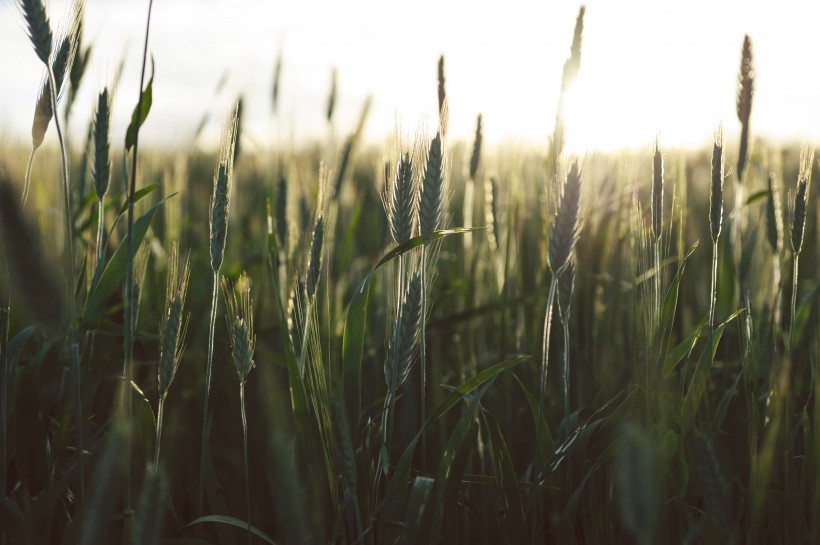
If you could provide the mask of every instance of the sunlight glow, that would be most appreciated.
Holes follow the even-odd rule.
[[[365,135],[376,142],[394,133],[397,117],[406,131],[421,122],[430,127],[436,117],[435,67],[439,54],[445,54],[452,137],[470,141],[477,113],[484,114],[486,143],[514,140],[546,145],[555,118],[562,67],[567,57],[579,3],[511,0],[501,4],[424,0],[411,5],[365,0],[343,2],[309,0],[276,5],[260,0],[179,0],[156,3],[150,48],[157,60],[153,113],[143,132],[147,143],[186,145],[203,115],[212,114],[205,138],[218,136],[219,113],[240,93],[247,97],[248,129],[259,146],[293,136],[300,140],[322,138],[329,132],[323,116],[332,68],[338,69],[337,133],[344,133],[354,124],[366,95],[374,99]],[[812,78],[819,72],[812,44],[820,14],[820,2],[784,1],[777,3],[635,0],[621,2],[587,0],[580,75],[566,101],[567,151],[573,153],[649,145],[658,133],[667,146],[698,146],[707,142],[718,123],[724,123],[729,140],[738,129],[733,103],[743,34],[751,34],[757,75],[751,120],[752,136],[792,142],[820,138],[820,119]],[[91,73],[80,93],[71,134],[83,135],[93,94],[108,80],[126,51],[126,68],[114,115],[114,131],[124,131],[134,99],[144,11],[143,2],[86,1],[86,40],[95,40]],[[0,16],[0,70],[16,76],[4,80],[0,105],[0,133],[25,141],[41,73],[12,0],[3,0]],[[280,114],[273,117],[270,94],[273,66],[279,48],[284,60]],[[51,0],[50,8],[57,18],[63,12],[64,0]],[[218,81],[227,73],[227,85],[215,92]]]

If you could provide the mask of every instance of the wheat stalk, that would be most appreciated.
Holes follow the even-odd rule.
[[[745,34],[743,43],[738,81],[736,103],[736,113],[741,125],[741,132],[737,168],[737,182],[742,182],[747,159],[749,132],[749,121],[751,110],[755,75],[752,60],[752,46],[750,37]]]
[[[180,266],[178,242],[174,242],[169,260],[166,290],[166,303],[162,318],[160,330],[160,359],[158,369],[158,389],[159,397],[157,419],[154,466],[158,466],[162,431],[164,408],[165,401],[180,364],[184,347],[184,341],[190,316],[184,316],[184,308],[190,274],[190,254],[188,254]]]
[[[780,261],[783,242],[783,227],[782,222],[780,188],[774,173],[769,173],[767,178],[768,192],[766,206],[766,227],[767,239],[772,250],[773,257],[772,264],[772,305],[773,309],[772,320],[773,327],[777,329],[781,321],[781,305],[780,301],[781,287],[781,265]]]
[[[723,195],[724,173],[722,128],[719,128],[714,141],[711,163],[710,216],[710,234],[712,242],[712,261],[711,276],[709,321],[710,333],[714,328],[714,320],[716,297],[717,267],[718,257],[718,242],[721,231],[723,216]]]
[[[543,414],[549,357],[549,344],[553,306],[559,278],[566,269],[578,238],[579,228],[581,181],[581,175],[576,161],[571,167],[564,185],[559,206],[556,212],[549,238],[548,260],[552,275],[546,303],[542,344],[542,356],[540,374],[538,413],[536,425],[536,451],[534,468],[539,460],[540,431]]]
[[[427,302],[429,287],[427,283],[428,251],[433,233],[440,227],[442,219],[443,197],[443,158],[442,141],[438,132],[430,143],[421,188],[419,217],[420,231],[424,242],[422,248],[421,273],[420,363],[420,413],[422,426],[426,419],[426,324]],[[426,466],[426,441],[422,436],[422,463]],[[431,266],[435,268],[435,258]]]
[[[438,101],[439,123],[439,130],[442,136],[446,137],[448,125],[448,104],[446,92],[445,81],[444,55],[442,54],[439,58],[437,66],[437,87]]]
[[[255,365],[253,358],[255,346],[255,338],[253,326],[252,300],[250,296],[250,281],[244,273],[238,281],[240,295],[238,301],[234,291],[223,277],[223,291],[226,299],[228,327],[231,341],[232,357],[239,378],[240,388],[240,404],[243,433],[243,449],[247,516],[248,542],[251,543],[251,513],[249,483],[248,454],[248,433],[245,403],[245,386],[250,372]]]
[[[93,155],[92,174],[94,186],[98,201],[98,213],[97,230],[95,280],[99,278],[104,260],[105,251],[104,244],[104,198],[110,182],[110,108],[111,104],[108,89],[104,88],[98,97],[98,101],[93,123]]]
[[[807,213],[808,197],[814,153],[814,150],[806,146],[801,150],[800,167],[794,203],[792,210],[791,243],[793,254],[793,273],[789,340],[790,348],[794,349],[794,332],[798,279],[799,259],[803,244]]]
[[[200,512],[202,507],[206,455],[208,440],[209,397],[212,371],[214,337],[221,266],[223,261],[227,237],[230,197],[233,178],[233,164],[238,127],[237,122],[238,106],[237,104],[223,130],[218,166],[215,170],[213,192],[211,198],[210,237],[210,257],[213,283],[209,324],[208,353],[206,367],[201,453],[200,498]]]

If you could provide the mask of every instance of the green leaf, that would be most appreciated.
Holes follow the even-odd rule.
[[[351,426],[356,427],[361,413],[361,369],[364,346],[368,302],[371,276],[369,275],[356,291],[348,307],[344,328],[342,348],[343,376],[344,393],[347,404],[346,409]]]
[[[198,518],[184,526],[180,531],[199,524],[208,523],[212,523],[223,524],[233,526],[247,531],[248,523],[237,518],[223,515],[206,515]],[[251,533],[258,538],[271,545],[276,545],[276,542],[257,528],[251,525]]]
[[[411,491],[404,518],[405,526],[405,543],[414,543],[418,542],[417,531],[423,516],[428,499],[435,483],[434,479],[424,476],[417,476],[414,481],[413,487]]]
[[[504,529],[506,535],[510,537],[512,543],[525,543],[527,539],[527,532],[525,515],[518,482],[510,453],[498,423],[488,411],[482,411],[482,416],[489,435],[496,482],[499,487],[504,498],[504,502],[501,506],[505,513],[504,517],[499,517],[499,521]]]
[[[97,283],[93,286],[83,314],[83,322],[87,323],[96,318],[97,314],[111,295],[115,293],[124,280],[129,259],[128,252],[128,241],[127,237],[122,240],[107,264]],[[146,234],[157,209],[165,202],[167,198],[155,204],[143,215],[134,222],[134,235],[133,253],[130,257],[132,260]]]
[[[424,244],[424,240],[421,236],[417,236],[399,245],[382,257],[360,284],[349,304],[344,328],[342,353],[343,371],[343,383],[347,405],[346,410],[351,425],[355,426],[359,419],[361,411],[361,369],[364,346],[370,283],[376,270],[405,253]],[[438,240],[451,235],[486,229],[481,227],[472,229],[459,228],[435,231],[430,240]]]
[[[539,450],[540,459],[546,459],[554,454],[555,450],[554,440],[549,429],[546,416],[542,418],[538,419],[538,402],[515,373],[513,376],[519,385],[525,395],[533,419],[534,427],[540,419],[541,425],[541,430],[539,435],[540,439],[540,445],[536,445]]]
[[[712,363],[722,334],[727,325],[746,309],[740,309],[731,315],[715,329],[711,339],[711,344],[708,338],[701,354],[682,408],[682,426],[685,431],[691,423],[700,405],[702,397],[706,390],[711,373]]]
[[[459,420],[446,445],[437,470],[433,497],[424,514],[424,520],[431,519],[428,537],[424,542],[429,543],[439,543],[441,525],[445,517],[445,510],[451,510],[456,504],[455,500],[464,466],[459,460],[468,454],[468,449],[461,448],[468,436],[479,410],[481,399],[492,385],[494,381],[489,381],[477,391]]]
[[[151,184],[147,186],[138,190],[134,194],[134,202],[135,204],[141,200],[145,197],[149,195],[159,188],[159,184]],[[117,219],[127,212],[129,204],[126,196],[126,201],[118,212]]]
[[[662,372],[664,380],[671,374],[684,357],[688,358],[695,346],[705,326],[708,318],[704,318],[692,334],[671,350],[667,352]]]
[[[744,206],[748,206],[765,199],[769,196],[770,192],[767,188],[766,190],[761,190],[754,193],[749,196],[744,203]]]
[[[820,289],[820,285],[816,285],[800,303],[795,311],[794,330],[794,339],[791,340],[794,346],[798,346],[802,338],[811,314],[811,310],[813,306],[818,300],[817,294]]]
[[[429,416],[419,432],[407,446],[394,470],[392,477],[388,483],[385,493],[385,499],[379,510],[378,518],[386,523],[383,530],[390,533],[395,531],[395,525],[388,522],[400,520],[405,511],[405,500],[409,483],[410,468],[415,447],[428,426],[442,416],[474,390],[484,384],[495,379],[502,371],[509,369],[526,360],[530,356],[521,356],[500,362],[490,367],[463,383],[450,393],[434,410]]]
[[[152,56],[151,65],[151,76],[145,88],[141,93],[141,99],[135,107],[131,118],[131,122],[127,129],[125,144],[126,153],[129,152],[136,142],[138,131],[145,121],[152,106],[152,85],[154,77],[154,61]]]
[[[684,256],[670,285],[664,298],[662,309],[660,332],[664,341],[662,346],[667,349],[674,321],[679,293],[679,288],[683,277],[685,266],[688,260],[698,247],[700,241],[696,241],[688,250]]]

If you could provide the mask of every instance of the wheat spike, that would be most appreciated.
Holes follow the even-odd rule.
[[[438,100],[439,122],[441,135],[446,137],[448,121],[448,107],[445,84],[444,54],[439,57],[437,68],[437,84]]]
[[[94,158],[92,169],[95,190],[99,200],[103,199],[108,189],[110,177],[110,139],[109,135],[110,123],[110,101],[108,89],[104,88],[99,95],[93,124]]]
[[[32,43],[36,54],[43,63],[48,64],[52,49],[52,32],[44,4],[41,0],[19,0],[18,5],[25,19],[27,27],[27,34]]]
[[[580,202],[581,190],[581,174],[576,161],[572,166],[567,176],[559,206],[556,212],[549,238],[549,250],[548,259],[550,268],[554,275],[560,275],[568,263],[578,237],[579,227]]]
[[[652,226],[653,234],[656,240],[660,239],[663,227],[663,196],[664,192],[663,165],[663,158],[660,151],[658,142],[656,139],[653,161],[653,175],[652,198]]]
[[[326,112],[326,121],[331,124],[333,116],[337,99],[337,71],[335,67],[331,70],[331,79],[330,88],[328,96]]]
[[[808,200],[808,196],[811,174],[814,152],[814,150],[804,146],[801,152],[800,168],[792,215],[791,238],[792,249],[796,255],[801,253],[804,237]]]
[[[435,230],[439,229],[441,224],[443,189],[442,141],[438,132],[430,143],[422,185],[419,209],[419,221],[421,234],[425,240],[429,240]]]
[[[223,132],[219,163],[215,171],[213,191],[211,201],[210,248],[211,266],[214,274],[220,270],[224,256],[227,234],[230,197],[233,174],[233,163],[238,125],[237,120],[238,104]]]
[[[395,242],[399,244],[411,238],[413,232],[418,202],[413,180],[413,167],[410,153],[405,153],[400,159],[397,166],[395,179],[389,197],[388,215],[391,233]]]
[[[563,68],[561,88],[562,94],[572,85],[576,78],[580,68],[582,39],[584,22],[585,6],[581,6],[576,20],[570,52],[570,56],[565,63]]]
[[[748,149],[749,129],[749,120],[751,111],[755,73],[752,62],[752,46],[750,37],[745,34],[742,48],[741,61],[738,79],[737,95],[736,102],[736,110],[738,119],[741,123],[741,135],[737,168],[737,180],[742,181],[742,175],[746,165]]]
[[[477,117],[473,148],[470,162],[469,173],[471,179],[475,179],[479,166],[481,157],[482,142],[483,138],[482,131],[482,116],[480,113]]]
[[[562,322],[567,323],[570,318],[572,297],[574,292],[575,278],[576,274],[575,271],[574,258],[571,258],[565,269],[558,277],[558,287],[557,291],[559,306],[559,310]]]
[[[710,215],[710,231],[712,242],[716,244],[721,231],[723,215],[723,195],[724,175],[723,148],[722,129],[719,129],[714,141],[711,165]]]
[[[161,396],[167,395],[180,363],[184,347],[184,341],[189,318],[184,315],[184,308],[190,274],[190,259],[189,254],[180,265],[178,243],[174,242],[169,260],[169,266],[166,290],[166,306],[163,314],[160,332],[160,363],[158,371],[159,392]]]
[[[783,229],[781,211],[780,193],[774,173],[769,173],[767,181],[769,191],[767,196],[766,209],[766,216],[767,238],[774,254],[778,254],[782,245]]]
[[[231,343],[232,358],[241,383],[246,382],[248,376],[255,364],[253,357],[255,346],[255,337],[253,323],[252,300],[250,296],[251,286],[247,275],[243,273],[240,277],[236,291],[228,282],[226,278],[222,279],[224,296],[226,300],[228,329]],[[235,294],[238,289],[239,297]]]
[[[421,317],[421,279],[420,272],[415,272],[408,284],[402,300],[398,306],[392,337],[389,348],[387,364],[385,368],[386,380],[389,392],[395,393],[400,385],[405,381],[411,369],[418,347],[419,324]]]
[[[306,293],[308,298],[313,297],[316,291],[320,277],[323,251],[325,224],[323,216],[320,214],[317,218],[314,226],[310,249],[306,280]]]

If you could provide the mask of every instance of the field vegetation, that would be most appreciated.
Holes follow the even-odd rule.
[[[369,103],[356,127],[335,127],[346,139],[321,139],[312,147],[248,151],[243,143],[243,101],[224,113],[223,137],[215,154],[180,141],[178,152],[147,149],[138,142],[140,125],[151,122],[152,83],[147,26],[141,90],[127,134],[110,134],[112,103],[138,94],[113,82],[99,90],[85,141],[65,139],[65,119],[85,114],[72,101],[93,58],[93,43],[83,42],[81,0],[61,23],[52,19],[40,0],[19,0],[19,11],[45,75],[33,118],[32,147],[5,141],[0,148],[0,476],[1,543],[114,543],[195,545],[209,543],[808,543],[820,538],[820,297],[817,168],[812,148],[778,150],[753,134],[754,69],[751,37],[742,41],[736,98],[740,141],[728,141],[718,126],[710,150],[675,150],[648,134],[646,150],[575,157],[565,154],[563,100],[582,64],[583,8],[578,12],[554,119],[544,119],[544,148],[485,147],[481,113],[471,142],[452,141],[447,134],[447,100],[444,57],[431,60],[430,101],[438,100],[439,120],[413,137],[376,145],[363,138]],[[336,77],[325,110],[331,127],[335,126]],[[54,129],[58,146],[40,146]]]

